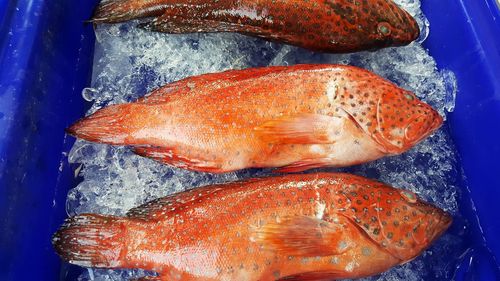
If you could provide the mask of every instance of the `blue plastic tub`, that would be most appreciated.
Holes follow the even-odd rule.
[[[65,138],[64,128],[84,114],[85,108],[81,98],[81,90],[90,83],[94,41],[92,26],[83,24],[90,16],[96,1],[19,0],[0,2],[0,280],[75,280],[79,271],[61,262],[50,245],[50,237],[65,217],[65,202],[67,190],[76,184],[65,156],[74,140]],[[454,71],[457,77],[459,90],[455,112],[450,114],[447,122],[459,151],[467,183],[463,183],[464,195],[460,204],[461,212],[472,225],[466,230],[469,248],[455,272],[455,280],[500,280],[499,268],[500,250],[500,165],[500,77],[500,12],[495,0],[423,0],[423,8],[431,24],[431,33],[425,44],[437,61],[439,66]]]

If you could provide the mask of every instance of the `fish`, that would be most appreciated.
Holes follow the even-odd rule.
[[[116,23],[139,19],[143,19],[139,26],[148,30],[174,34],[195,33],[234,32],[273,41],[282,42],[315,51],[335,53],[342,53],[377,49],[386,47],[407,45],[419,37],[420,29],[415,19],[407,12],[390,0],[314,0],[306,1],[284,0],[225,0],[211,1],[189,0],[111,0],[102,2],[97,7],[90,21],[96,23]]]
[[[206,186],[160,198],[129,210],[125,216],[109,216],[97,214],[84,214],[69,218],[53,236],[52,242],[56,251],[64,260],[79,266],[103,268],[139,268],[158,273],[152,280],[184,280],[188,281],[229,280],[325,280],[366,277],[381,273],[395,266],[406,263],[417,257],[447,230],[453,220],[450,214],[422,200],[414,193],[408,190],[394,188],[382,183],[355,175],[336,173],[315,173],[309,174],[293,174]]]
[[[277,172],[298,172],[314,168],[350,166],[405,152],[439,128],[444,120],[432,107],[421,101],[412,93],[368,71],[356,67],[340,65],[295,65],[243,69],[190,77],[167,85],[134,102],[108,106],[76,122],[66,130],[69,134],[88,141],[116,145],[128,145],[139,155],[179,168],[202,172],[223,173],[250,168],[278,168]]]

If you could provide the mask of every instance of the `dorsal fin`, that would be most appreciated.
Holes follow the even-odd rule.
[[[155,221],[160,220],[170,213],[182,209],[187,203],[202,199],[202,198],[220,191],[224,188],[224,185],[216,185],[212,186],[202,187],[189,190],[185,192],[174,194],[154,200],[137,207],[131,209],[127,212],[126,216],[130,218],[139,219],[149,221]]]
[[[233,70],[217,73],[211,73],[187,78],[174,82],[173,82],[155,90],[148,95],[137,100],[137,102],[151,104],[168,102],[177,95],[182,95],[190,93],[195,93],[203,91],[209,91],[216,88],[220,88],[226,86],[232,86],[236,83],[250,79],[254,79],[281,70],[285,71],[287,68],[280,66],[273,66],[275,67],[260,68],[241,70]]]

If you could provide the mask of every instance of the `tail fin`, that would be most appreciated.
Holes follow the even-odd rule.
[[[113,105],[102,109],[89,116],[78,121],[65,130],[67,133],[74,136],[88,141],[97,142],[115,145],[124,145],[126,138],[130,136],[134,129],[134,120],[135,118],[130,104],[122,104],[118,105]]]
[[[107,0],[109,1],[104,1],[99,4],[94,13],[93,18],[89,21],[96,23],[116,23],[145,17],[160,16],[163,12],[164,8],[158,3],[160,1],[136,0]]]
[[[74,217],[67,219],[61,228],[52,236],[52,243],[57,253],[65,260],[73,264],[89,267],[115,268],[120,267],[122,262],[120,257],[123,244],[123,239],[125,232],[124,220],[120,218],[89,214]]]

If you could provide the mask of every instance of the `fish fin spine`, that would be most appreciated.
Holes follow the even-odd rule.
[[[67,219],[59,230],[52,236],[52,243],[56,251],[62,258],[70,263],[81,266],[89,267],[110,268],[118,268],[123,266],[124,239],[127,231],[123,219],[114,217],[91,214],[84,214]]]

